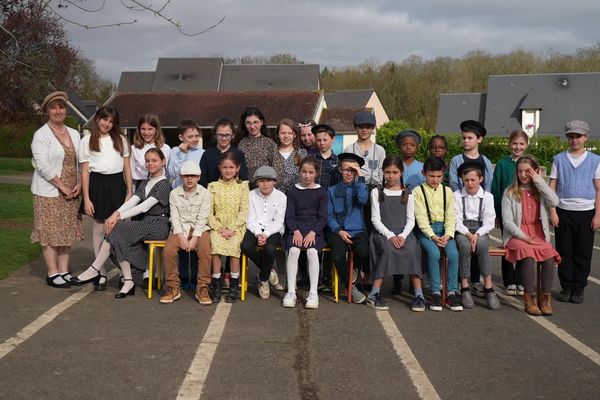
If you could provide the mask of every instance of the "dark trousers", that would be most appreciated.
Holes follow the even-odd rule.
[[[591,228],[591,223],[596,210],[580,211],[574,211],[564,210],[556,208],[559,219],[559,227],[555,228],[555,238],[556,248],[562,260],[558,267],[558,274],[562,288],[572,290],[582,289],[586,286],[591,267],[591,262],[595,233]]]
[[[366,232],[362,232],[355,234],[352,238],[352,244],[350,245],[342,240],[339,235],[333,233],[329,231],[326,234],[326,239],[331,249],[332,259],[337,269],[342,288],[343,287],[348,285],[348,275],[349,269],[346,254],[349,246],[353,249],[355,256],[357,256],[362,260],[363,260],[369,257],[369,241]]]
[[[241,244],[241,249],[256,266],[260,269],[259,278],[262,282],[268,281],[270,273],[274,263],[276,250],[281,241],[281,233],[276,233],[268,237],[265,245],[261,250],[257,250],[257,244],[258,240],[254,234],[247,229]]]

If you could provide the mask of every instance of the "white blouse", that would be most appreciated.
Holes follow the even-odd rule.
[[[126,137],[122,135],[121,136],[124,151],[122,155],[114,149],[112,140],[110,135],[100,139],[100,152],[90,151],[89,143],[90,139],[90,135],[86,135],[80,140],[79,162],[82,163],[89,162],[89,171],[106,175],[118,173],[123,171],[124,157],[129,157],[130,153]]]
[[[148,173],[145,166],[145,154],[149,149],[157,147],[152,143],[145,143],[141,150],[133,145],[131,147],[131,156],[130,156],[132,175],[132,179],[137,180],[143,180],[148,179]],[[165,165],[169,165],[168,164],[171,149],[166,143],[160,148],[165,157]]]

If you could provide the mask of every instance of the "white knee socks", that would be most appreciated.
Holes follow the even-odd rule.
[[[300,253],[300,249],[296,247],[289,248],[286,264],[287,284],[288,288],[288,292],[295,293],[296,289],[296,279],[298,268],[298,261]]]
[[[307,249],[308,269],[310,283],[310,287],[309,292],[315,294],[317,293],[319,273],[319,261],[317,249],[312,248]]]

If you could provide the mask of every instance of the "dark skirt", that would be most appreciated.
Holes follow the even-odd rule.
[[[395,248],[386,237],[376,232],[372,232],[370,239],[370,248],[372,275],[372,279],[380,279],[390,275],[399,274],[408,274],[421,276],[421,249],[413,233],[408,236],[404,246],[399,249]]]
[[[103,221],[112,215],[125,201],[127,190],[125,180],[122,172],[114,174],[107,175],[91,172],[89,183],[89,192],[90,200],[94,207],[94,220]],[[79,214],[85,214],[83,199],[79,209]]]

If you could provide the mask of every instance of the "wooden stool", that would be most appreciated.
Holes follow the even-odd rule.
[[[155,254],[156,252],[157,266],[156,271],[157,285],[157,289],[161,289],[161,262],[162,250],[166,245],[166,241],[158,240],[147,240],[143,243],[148,245],[149,262],[148,269],[149,273],[148,282],[148,289],[147,298],[150,299],[152,298],[153,283],[154,269],[154,262]]]

